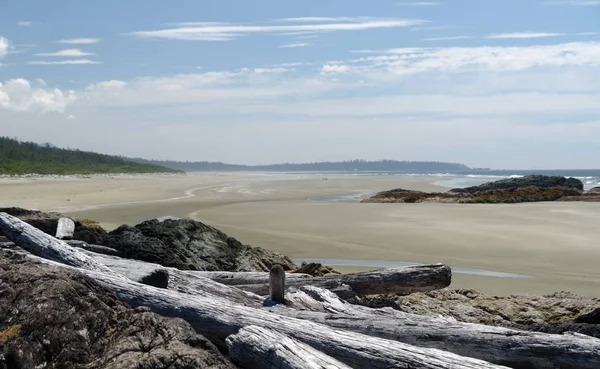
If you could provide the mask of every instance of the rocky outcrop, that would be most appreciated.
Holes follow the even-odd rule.
[[[17,368],[144,369],[190,369],[199,368],[230,369],[235,368],[209,341],[194,331],[188,323],[181,319],[161,317],[144,308],[133,309],[118,301],[114,294],[83,275],[60,268],[17,259],[8,259],[4,253],[0,255],[0,368],[7,369]]]
[[[588,194],[595,194],[600,195],[600,187],[595,187],[587,191]]]
[[[470,289],[461,289],[457,290],[446,289],[425,293],[417,293],[406,296],[390,295],[366,296],[356,302],[369,307],[391,307],[397,310],[421,315],[450,317],[462,322],[473,323],[552,333],[560,333],[571,331],[594,336],[600,338],[600,298],[589,298],[567,292],[563,292],[542,296],[520,296],[514,295],[507,297],[490,296]]]
[[[262,248],[245,245],[217,229],[193,220],[183,219],[150,220],[134,226],[124,225],[108,234],[97,222],[87,219],[75,219],[76,225],[72,243],[82,241],[88,244],[87,248],[93,247],[93,251],[113,255],[115,248],[121,257],[140,260],[185,270],[222,271],[269,271],[274,264],[281,264],[286,271],[298,268],[289,257]],[[65,215],[57,213],[47,213],[17,208],[0,208],[0,212],[5,212],[16,217],[53,236],[55,235],[59,219]],[[106,250],[94,245],[107,246]]]
[[[453,189],[444,193],[431,193],[398,189],[381,192],[370,198],[362,201],[364,203],[415,203],[428,202],[451,203],[512,203],[554,201],[594,201],[590,198],[583,196],[583,183],[575,178],[568,178],[552,176],[531,175],[520,178],[510,178],[477,186],[460,189]]]
[[[583,192],[584,187],[582,182],[575,178],[567,178],[559,176],[529,175],[524,177],[514,178],[509,178],[497,181],[487,183],[477,186],[450,190],[449,193],[464,193],[473,194],[484,191],[501,190],[514,190],[514,189],[531,187],[540,188],[554,188],[558,187],[573,188]]]
[[[217,271],[269,271],[274,264],[281,264],[286,270],[295,269],[295,265],[291,259],[278,253],[256,247],[245,245],[215,228],[196,221],[186,219],[161,221],[153,220],[147,221],[133,227],[124,225],[109,233],[109,246],[118,250],[122,257],[130,258],[159,264],[184,270]]]
[[[332,267],[328,266],[324,266],[319,263],[309,263],[303,262],[300,267],[290,272],[293,273],[307,274],[313,276],[320,277],[331,274],[341,274],[333,269]]]

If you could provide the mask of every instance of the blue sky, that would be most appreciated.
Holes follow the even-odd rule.
[[[340,160],[348,158],[459,161],[468,165],[501,168],[599,168],[600,147],[600,0],[552,1],[410,0],[345,1],[158,1],[150,0],[60,1],[0,0],[0,134],[109,153],[178,160],[215,160],[240,163],[268,163],[286,161]]]

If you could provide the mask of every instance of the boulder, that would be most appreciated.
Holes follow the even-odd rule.
[[[56,369],[60,368],[113,369],[189,369],[198,368],[231,369],[235,368],[209,341],[194,331],[188,323],[181,319],[161,317],[145,308],[133,309],[118,301],[114,294],[83,275],[61,268],[16,258],[8,259],[4,253],[0,258],[0,368],[37,368]]]
[[[295,269],[295,265],[289,258],[278,253],[255,247],[245,245],[215,228],[193,220],[185,219],[177,220],[150,220],[134,226],[124,225],[109,233],[109,246],[119,251],[123,257],[135,259],[185,270],[216,271],[269,271],[274,264],[281,264],[286,270]]]

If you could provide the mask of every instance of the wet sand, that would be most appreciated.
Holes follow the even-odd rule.
[[[0,206],[15,206],[63,212],[72,216],[98,220],[109,230],[123,223],[135,224],[144,220],[167,215],[193,218],[215,226],[246,243],[278,251],[296,259],[341,259],[413,262],[420,263],[443,262],[455,268],[474,269],[528,275],[534,278],[503,278],[461,274],[455,274],[452,287],[477,289],[490,294],[542,294],[565,290],[592,296],[600,296],[600,203],[546,203],[503,205],[416,204],[360,204],[354,200],[331,202],[310,201],[317,197],[369,193],[398,187],[425,191],[444,190],[434,185],[435,178],[410,177],[329,176],[327,181],[316,175],[194,174],[188,176],[63,180],[0,180]],[[345,272],[369,269],[363,266],[344,266],[336,268]]]

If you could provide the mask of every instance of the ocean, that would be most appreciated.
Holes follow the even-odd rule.
[[[286,174],[293,174],[316,175],[324,177],[337,175],[358,176],[425,176],[429,176],[440,179],[434,184],[448,188],[462,188],[513,177],[519,177],[535,174],[553,176],[573,177],[581,180],[586,190],[596,187],[600,187],[600,170],[489,170],[479,171],[451,173],[414,173],[387,171],[362,171],[340,172],[286,172]],[[351,198],[332,198],[328,201],[347,201]],[[357,198],[363,194],[355,194],[353,195],[345,195]]]

